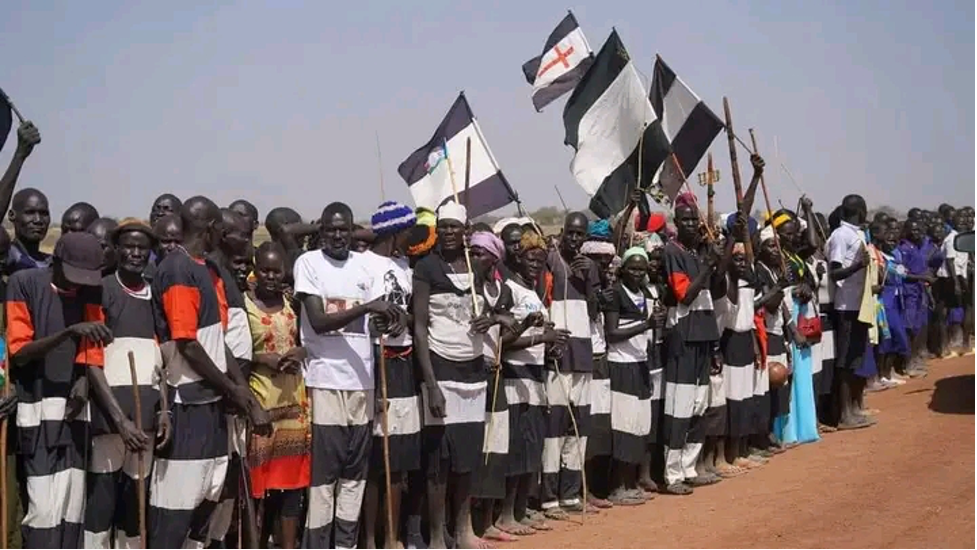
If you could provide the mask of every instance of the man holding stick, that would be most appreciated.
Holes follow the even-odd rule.
[[[400,319],[393,305],[381,299],[370,300],[374,282],[373,263],[360,254],[350,251],[353,228],[353,214],[346,204],[336,202],[328,205],[321,215],[321,249],[304,253],[294,262],[295,295],[302,305],[300,332],[301,340],[309,354],[306,376],[312,411],[312,472],[308,514],[303,544],[307,548],[355,548],[359,532],[358,523],[368,472],[374,412],[374,379],[373,348],[368,328],[368,314],[381,316],[390,332],[399,333],[394,327]]]
[[[175,397],[170,409],[173,435],[171,445],[158,450],[151,482],[149,514],[149,546],[155,548],[179,548],[188,543],[203,546],[208,540],[207,526],[221,494],[228,468],[228,428],[225,399],[248,415],[251,423],[259,430],[269,426],[269,418],[255,398],[233,360],[229,362],[225,340],[225,327],[221,312],[224,296],[219,272],[205,257],[215,249],[222,232],[221,211],[209,198],[198,196],[187,200],[180,209],[185,243],[166,256],[157,268],[152,287],[154,311],[171,394]]]
[[[91,410],[91,452],[88,466],[85,529],[85,548],[139,548],[140,522],[137,483],[147,487],[154,447],[163,448],[169,442],[171,428],[168,414],[155,411],[167,411],[165,384],[160,392],[162,357],[156,340],[151,288],[142,276],[155,242],[150,227],[135,219],[124,220],[110,236],[118,258],[118,270],[102,279],[101,313],[114,338],[104,351],[104,367],[89,369],[88,374],[94,405]],[[130,352],[135,356],[137,386],[133,389],[128,356]],[[133,391],[140,393],[139,410],[135,407]],[[137,430],[135,420],[138,415],[145,430]]]
[[[95,237],[86,233],[73,233],[62,237],[56,244],[51,268],[21,270],[11,276],[8,286],[6,308],[12,381],[19,399],[17,417],[17,451],[21,457],[21,494],[27,497],[22,529],[24,548],[79,548],[82,544],[82,528],[85,494],[85,458],[88,442],[83,412],[87,406],[86,369],[103,365],[102,347],[112,341],[112,334],[100,319],[100,296],[102,249]]]

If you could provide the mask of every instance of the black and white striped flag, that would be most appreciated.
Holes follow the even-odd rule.
[[[573,89],[583,77],[593,62],[593,53],[572,12],[566,16],[548,37],[541,55],[530,60],[523,65],[523,71],[527,80],[533,87],[533,104],[537,111],[541,111],[543,107]]]
[[[656,115],[640,77],[616,31],[613,31],[597,55],[594,62],[567,102],[563,115],[566,132],[565,143],[573,147],[576,153],[571,163],[571,170],[577,181],[591,197],[590,210],[602,218],[617,214],[625,207],[632,192],[639,183],[644,187],[650,185],[657,170],[670,153],[669,142]]]
[[[461,204],[469,206],[468,216],[472,218],[495,210],[518,200],[517,196],[508,183],[482,134],[481,130],[463,93],[461,93],[429,141],[410,155],[398,168],[398,172],[406,182],[417,206],[434,211],[457,192]],[[466,172],[466,141],[471,138],[470,188],[466,193],[464,176]]]
[[[715,138],[724,127],[723,123],[665,62],[658,56],[655,63],[650,95],[650,100],[665,132],[678,164],[671,160],[664,163],[649,192],[658,202],[671,202],[679,193],[683,180],[683,174],[687,178],[692,177],[695,169]],[[678,174],[678,168],[682,169],[682,174]]]

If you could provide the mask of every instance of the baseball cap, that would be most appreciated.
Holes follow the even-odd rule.
[[[60,261],[65,277],[72,283],[85,286],[100,286],[102,277],[101,270],[104,257],[101,245],[95,236],[86,232],[73,232],[61,236],[55,245],[54,257]]]

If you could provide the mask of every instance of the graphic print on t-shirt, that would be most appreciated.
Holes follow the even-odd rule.
[[[362,304],[362,300],[351,298],[327,298],[325,301],[325,313],[329,315],[345,311]],[[365,329],[363,319],[359,317],[349,322],[345,327],[336,332],[343,334],[365,334]]]
[[[386,272],[383,277],[383,283],[384,291],[383,300],[398,306],[407,311],[410,301],[410,295],[400,284],[397,278],[395,271],[391,269]]]

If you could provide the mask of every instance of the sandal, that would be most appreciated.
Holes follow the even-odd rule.
[[[745,473],[745,470],[736,466],[728,464],[716,466],[716,472],[720,477],[725,478],[729,478],[736,477]]]
[[[537,531],[532,526],[523,524],[519,522],[503,523],[501,521],[494,523],[495,528],[504,533],[515,536],[527,536],[535,534]]]
[[[595,515],[599,513],[599,509],[593,506],[589,505],[585,507],[583,503],[579,502],[571,505],[561,505],[561,508],[565,511],[569,513],[577,514],[581,514],[585,512],[586,514]]]
[[[664,494],[677,495],[683,496],[692,494],[693,490],[690,486],[682,482],[670,484],[665,487],[663,492]]]
[[[599,509],[608,509],[613,507],[613,503],[608,500],[595,497],[591,496],[588,496],[588,501],[589,505],[593,506]]]
[[[622,506],[635,506],[644,504],[646,500],[628,491],[620,490],[612,492],[608,497],[608,500],[615,505]]]
[[[542,514],[539,514],[536,519],[528,515],[518,522],[522,525],[531,528],[538,532],[545,531],[551,531],[552,527],[547,524]]]
[[[570,521],[570,516],[566,511],[559,507],[555,507],[543,511],[543,515],[548,519],[556,521]]]
[[[687,480],[688,484],[694,487],[700,487],[714,484],[719,482],[723,479],[714,474],[705,473],[707,474],[697,476],[691,480]]]

